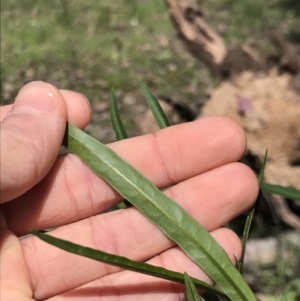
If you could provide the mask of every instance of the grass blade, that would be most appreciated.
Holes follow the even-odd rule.
[[[201,297],[200,297],[198,292],[190,276],[186,273],[184,273],[184,280],[186,289],[186,293],[187,301],[201,301]]]
[[[264,182],[262,182],[261,185],[261,189],[269,193],[277,194],[282,196],[291,200],[300,201],[300,190],[290,187],[284,187],[279,185],[275,185]]]
[[[206,230],[183,209],[179,205],[164,194],[148,180],[139,173],[130,165],[124,161],[115,153],[107,147],[71,124],[68,124],[66,138],[64,142],[66,147],[80,158],[95,173],[105,180],[127,200],[140,210],[147,218],[155,224],[171,239],[179,245],[182,249],[208,276],[214,280],[228,297],[233,300],[246,301],[256,301],[255,296],[241,275],[235,267],[230,261],[227,254]]]
[[[110,117],[112,124],[116,137],[117,140],[120,140],[128,138],[128,136],[125,129],[119,114],[119,111],[117,105],[116,97],[114,91],[114,89],[111,89],[110,96],[109,104],[110,112]]]
[[[164,268],[159,267],[155,266],[142,262],[134,261],[124,257],[107,253],[102,251],[86,247],[70,242],[66,240],[60,239],[38,231],[32,230],[32,233],[44,241],[59,248],[69,252],[75,254],[89,258],[98,261],[110,264],[118,267],[137,272],[168,280],[184,284],[184,275],[180,273],[171,271]],[[214,293],[222,296],[222,293],[206,283],[194,278],[191,278],[195,285],[200,289]]]
[[[243,233],[242,242],[242,254],[241,259],[238,264],[238,268],[241,274],[243,274],[243,268],[244,260],[246,249],[246,244],[248,239],[251,226],[254,214],[255,208],[255,204],[254,204],[248,215],[246,219],[245,225]],[[259,187],[261,187],[263,177],[266,163],[267,159],[268,151],[266,150],[264,159],[263,163],[258,179]]]
[[[143,92],[149,107],[150,108],[155,119],[158,125],[161,129],[167,127],[171,125],[168,119],[160,105],[158,101],[144,82],[140,82],[140,86],[141,86]]]

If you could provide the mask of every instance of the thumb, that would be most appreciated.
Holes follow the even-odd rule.
[[[58,89],[51,85],[43,82],[32,82],[21,89],[10,112],[5,117],[1,123],[1,154],[0,183],[1,203],[11,200],[23,194],[41,180],[48,172],[55,161],[62,143],[66,125],[67,115],[67,108],[64,100]]]

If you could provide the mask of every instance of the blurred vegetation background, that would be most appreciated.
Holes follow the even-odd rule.
[[[202,104],[207,100],[211,90],[220,83],[202,63],[189,54],[184,45],[178,38],[170,20],[165,2],[161,0],[142,1],[136,0],[98,0],[53,0],[49,1],[39,0],[1,0],[1,104],[12,103],[18,91],[24,84],[33,80],[41,80],[49,82],[60,88],[74,90],[86,95],[92,104],[94,114],[92,122],[86,131],[106,144],[115,139],[110,123],[108,109],[109,90],[115,88],[123,120],[130,135],[139,135],[139,129],[134,117],[147,110],[139,85],[139,80],[144,81],[158,97],[179,100],[199,112]],[[228,45],[251,44],[267,57],[276,57],[276,52],[268,38],[269,34],[274,31],[284,35],[288,39],[295,42],[300,41],[300,0],[199,0],[199,6],[205,16],[206,21],[222,36]],[[300,279],[298,250],[289,256],[289,263],[277,262],[276,266],[255,270],[255,280],[269,293],[275,292],[280,294],[293,279]],[[280,300],[298,300],[293,297]]]
[[[92,104],[95,114],[92,125],[88,130],[101,141],[106,142],[113,140],[114,136],[110,129],[106,105],[109,91],[114,86],[125,119],[125,123],[131,134],[139,134],[131,117],[144,110],[144,101],[139,88],[139,80],[143,80],[152,89],[156,96],[177,99],[187,104],[197,111],[206,99],[210,90],[220,82],[210,74],[209,70],[187,52],[182,42],[178,39],[170,21],[165,2],[161,0],[144,1],[106,0],[99,1],[91,0],[53,0],[49,1],[35,0],[1,0],[1,103],[12,103],[18,90],[23,84],[33,80],[44,80],[64,89],[71,89],[85,94]],[[266,55],[272,55],[274,50],[267,38],[269,32],[276,29],[294,39],[299,37],[296,32],[299,27],[300,4],[299,0],[239,0],[203,0],[198,3],[209,24],[213,26],[229,45],[236,45],[246,42],[255,46]],[[100,132],[93,125],[101,126]]]

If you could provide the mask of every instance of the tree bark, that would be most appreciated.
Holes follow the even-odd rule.
[[[203,16],[197,5],[195,0],[165,0],[169,8],[171,18],[178,31],[179,35],[185,42],[188,48],[194,55],[205,63],[215,72],[219,72],[227,52],[227,50],[222,38],[204,21]]]
[[[265,68],[265,63],[256,50],[246,45],[237,46],[231,49],[227,48],[222,38],[204,21],[204,17],[195,0],[165,0],[168,7],[171,18],[177,30],[179,36],[185,43],[189,51],[208,66],[212,72],[222,77],[231,77],[233,74],[240,73],[245,70],[250,70],[257,71]]]

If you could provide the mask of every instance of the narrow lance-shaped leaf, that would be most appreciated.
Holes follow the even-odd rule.
[[[271,183],[262,182],[261,185],[261,189],[269,193],[277,194],[282,196],[291,200],[300,201],[300,190],[290,187],[284,187],[279,185],[269,184]]]
[[[243,233],[242,242],[242,251],[241,260],[239,261],[238,268],[241,274],[243,274],[243,268],[244,260],[246,249],[246,245],[248,238],[252,222],[254,214],[255,208],[255,204],[254,204],[247,217],[246,220]],[[259,174],[258,180],[259,186],[260,188],[263,178],[264,172],[267,159],[268,151],[266,150],[264,159],[263,164],[261,170]]]
[[[144,82],[141,82],[141,86],[143,90],[145,98],[149,106],[156,121],[161,129],[167,127],[171,126],[171,125],[159,102],[155,96],[153,95],[151,91]],[[215,294],[207,292],[203,294],[203,297],[205,297],[205,301],[220,301],[216,294]],[[227,299],[224,295],[223,297],[224,301],[229,299]]]
[[[113,265],[118,267],[137,272],[172,281],[179,283],[184,283],[184,275],[180,273],[176,272],[160,267],[155,266],[142,262],[134,261],[124,257],[108,253],[98,250],[87,247],[82,246],[71,242],[48,235],[38,231],[32,230],[32,233],[44,241],[59,248],[69,252],[95,260]],[[223,296],[224,294],[206,283],[194,278],[192,278],[193,281],[198,288],[204,290],[214,293],[218,295]]]
[[[260,171],[258,179],[259,187],[261,187],[261,185],[264,175],[265,168],[267,160],[268,154],[268,150],[266,150],[262,166],[261,171]]]
[[[186,289],[186,293],[187,301],[200,301],[202,300],[190,276],[186,273],[184,273],[184,280]]]
[[[119,111],[117,105],[116,97],[114,91],[114,89],[111,89],[110,96],[109,106],[110,110],[110,117],[114,131],[116,135],[116,139],[119,140],[125,139],[129,137],[128,136],[125,129],[119,114]]]
[[[111,121],[116,137],[117,140],[121,140],[129,138],[128,137],[128,136],[121,119],[120,116],[117,104],[116,97],[114,91],[115,90],[111,88],[109,105],[110,109],[110,117]],[[111,209],[111,210],[118,209],[122,209],[130,207],[132,205],[127,201],[125,199],[125,201],[118,204],[112,208]]]
[[[153,184],[111,150],[107,147],[85,133],[71,124],[68,124],[65,144],[67,148],[75,154],[97,174],[105,180],[126,199],[139,209],[148,219],[154,223],[188,255],[208,276],[214,280],[228,297],[233,300],[246,301],[257,301],[253,293],[238,271],[231,262],[227,254],[206,230],[182,208],[175,202],[165,195]]]
[[[150,108],[155,119],[158,124],[159,127],[162,128],[168,127],[171,125],[159,102],[156,97],[152,94],[151,90],[144,84],[146,83],[141,82],[141,85],[143,88],[144,95],[149,105],[150,104],[151,104]],[[220,299],[214,294],[206,292],[202,296],[205,301],[220,301]],[[223,297],[224,300],[228,300],[224,295]]]
[[[159,102],[156,97],[152,94],[151,90],[148,88],[144,82],[141,82],[141,86],[143,89],[144,95],[147,102],[150,107],[150,108],[155,119],[161,129],[167,127],[171,126],[171,125]],[[217,296],[217,295],[207,292],[202,295],[205,299],[205,301],[220,301],[220,300]],[[224,301],[225,300],[225,296],[223,296]],[[228,300],[227,297],[226,300]]]
[[[153,95],[151,91],[144,82],[140,82],[140,85],[142,89],[146,100],[148,104],[157,123],[161,129],[167,127],[171,125],[167,117],[164,112],[155,96]]]

